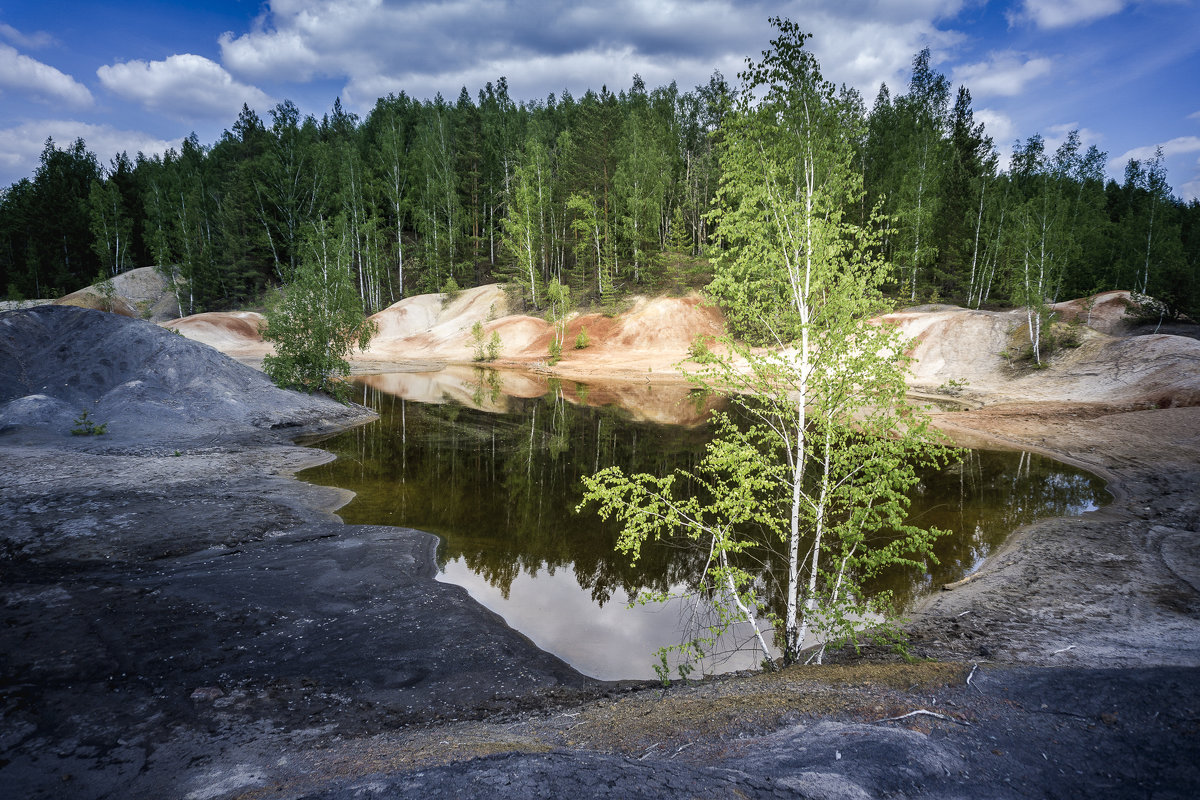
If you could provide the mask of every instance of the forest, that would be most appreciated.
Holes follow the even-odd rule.
[[[541,313],[553,281],[566,285],[577,304],[604,308],[628,295],[704,286],[727,246],[710,213],[719,199],[723,130],[739,90],[716,72],[705,85],[681,92],[675,84],[649,90],[637,75],[628,90],[552,94],[543,101],[514,102],[503,77],[471,96],[464,86],[456,101],[415,99],[402,92],[379,99],[363,120],[336,101],[323,117],[302,116],[294,103],[282,101],[263,117],[246,106],[216,144],[202,144],[194,134],[161,156],[121,154],[103,166],[81,138],[63,148],[48,139],[34,174],[6,188],[0,196],[0,286],[9,299],[55,297],[135,267],[155,265],[175,282],[183,313],[261,306],[271,289],[289,282],[303,263],[336,270],[351,280],[367,315],[411,295],[501,281],[518,288],[527,312]],[[1015,143],[1009,169],[1001,169],[997,147],[972,112],[970,92],[931,68],[928,49],[914,56],[910,82],[901,95],[883,85],[870,107],[854,89],[841,87],[841,102],[856,115],[854,161],[865,189],[851,213],[880,231],[877,246],[894,267],[889,293],[899,303],[952,302],[971,307],[1036,306],[1109,289],[1128,289],[1148,297],[1145,306],[1160,318],[1200,315],[1200,203],[1173,196],[1159,154],[1126,165],[1122,182],[1104,178],[1106,154],[1071,134],[1052,151],[1038,133]]]

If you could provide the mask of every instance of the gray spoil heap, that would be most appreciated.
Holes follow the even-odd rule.
[[[67,435],[84,410],[95,423],[106,423],[109,441],[136,438],[143,441],[168,438],[173,442],[213,436],[244,438],[265,430],[280,430],[295,434],[317,432],[371,418],[370,411],[319,396],[310,396],[277,388],[264,374],[236,362],[208,346],[187,339],[154,324],[99,311],[63,306],[43,306],[0,314],[0,431]]]

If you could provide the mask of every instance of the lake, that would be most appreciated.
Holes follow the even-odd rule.
[[[697,463],[709,436],[704,420],[715,401],[696,397],[684,384],[583,384],[527,374],[450,367],[435,373],[396,373],[356,378],[356,399],[380,412],[380,420],[320,441],[319,446],[337,455],[337,460],[301,473],[303,481],[351,489],[357,496],[338,513],[347,523],[394,525],[424,530],[440,536],[439,579],[457,584],[544,649],[561,657],[581,672],[601,679],[654,678],[655,650],[681,641],[687,607],[683,602],[629,607],[641,589],[678,589],[703,567],[704,551],[668,545],[647,546],[635,567],[613,549],[618,530],[589,512],[574,512],[583,495],[580,477],[614,464],[629,472],[661,474]],[[912,496],[909,520],[953,531],[936,542],[937,563],[927,572],[896,568],[871,585],[892,592],[900,606],[909,606],[923,593],[975,571],[1014,528],[1038,518],[1080,514],[1108,501],[1101,478],[1033,453],[969,449],[960,464],[925,474]],[[703,664],[705,672],[756,667],[762,653],[741,652]]]

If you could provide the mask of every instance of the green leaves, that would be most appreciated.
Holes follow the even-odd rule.
[[[862,175],[855,156],[862,123],[855,97],[837,91],[821,77],[816,59],[802,48],[806,37],[792,22],[773,20],[781,32],[760,62],[748,64],[739,103],[725,119],[718,203],[710,215],[728,249],[709,288],[731,322],[734,335],[692,348],[697,370],[689,377],[705,390],[725,394],[737,411],[737,418],[716,415],[717,434],[696,469],[661,477],[607,470],[585,480],[587,502],[624,525],[618,547],[636,559],[647,540],[686,537],[708,552],[706,574],[691,589],[716,615],[707,633],[691,640],[710,643],[729,625],[750,624],[763,651],[769,650],[758,620],[771,618],[785,663],[798,661],[808,633],[851,639],[880,609],[862,593],[862,582],[889,564],[922,564],[938,532],[907,525],[902,519],[915,478],[914,463],[944,460],[949,452],[931,438],[923,416],[905,403],[906,340],[892,327],[869,319],[882,308],[881,291],[891,269],[877,254],[881,224],[875,214],[861,215]],[[769,558],[779,543],[782,557]]]
[[[376,329],[374,323],[364,318],[361,304],[344,257],[338,248],[345,238],[335,238],[322,220],[307,236],[305,256],[298,267],[293,281],[280,290],[266,313],[267,324],[262,333],[264,339],[275,344],[275,354],[264,358],[263,368],[278,385],[308,392],[322,391],[343,400],[346,390],[339,378],[349,374],[349,365],[345,358],[353,348],[366,349]]]

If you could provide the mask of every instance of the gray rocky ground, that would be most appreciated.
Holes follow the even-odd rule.
[[[433,580],[435,538],[405,529],[342,525],[331,512],[345,496],[290,477],[327,456],[292,444],[292,436],[365,422],[367,411],[276,389],[259,373],[151,324],[73,308],[39,308],[0,316],[0,795],[25,798],[442,797],[1200,797],[1200,672],[1197,642],[1198,409],[985,410],[949,416],[942,424],[1076,460],[1110,476],[1119,499],[1103,512],[1029,526],[976,579],[929,602],[913,619],[913,664],[872,652],[829,665],[662,688],[593,682],[538,649],[458,589]],[[84,409],[109,428],[103,436],[71,436],[69,430]]]

